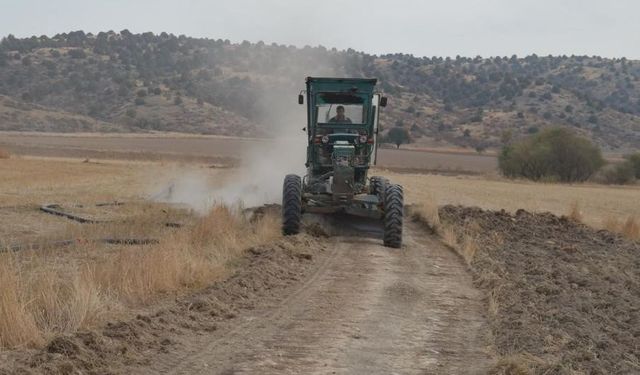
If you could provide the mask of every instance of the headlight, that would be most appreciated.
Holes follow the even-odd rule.
[[[329,137],[326,135],[325,134],[322,138],[322,143],[327,144],[329,141]]]
[[[368,142],[367,141],[368,139],[366,135],[361,135],[359,138],[359,143],[363,144]]]

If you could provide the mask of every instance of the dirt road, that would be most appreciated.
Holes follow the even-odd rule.
[[[330,250],[313,273],[286,296],[258,307],[235,319],[237,324],[217,330],[214,335],[197,335],[183,339],[179,349],[149,359],[150,366],[134,369],[132,373],[201,374],[465,374],[486,373],[489,360],[486,352],[486,323],[482,313],[481,296],[472,286],[471,278],[461,260],[415,224],[408,223],[404,238],[405,244],[402,250],[393,250],[382,247],[378,239],[343,235],[328,238]]]

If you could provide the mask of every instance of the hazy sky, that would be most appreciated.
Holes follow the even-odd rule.
[[[128,29],[133,32],[152,31],[158,33],[163,31],[191,36],[229,39],[235,42],[244,40],[286,44],[349,48],[377,54],[391,52],[411,53],[418,56],[494,56],[538,54],[580,54],[640,58],[640,0],[475,0],[424,1],[414,0],[353,0],[349,1],[327,0],[234,0],[230,1],[214,0],[114,0],[110,1],[74,0],[0,0],[0,35],[26,36],[56,33],[81,29],[88,32]]]

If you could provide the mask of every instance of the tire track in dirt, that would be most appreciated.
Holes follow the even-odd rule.
[[[240,374],[249,373],[272,374],[343,374],[425,374],[468,374],[485,373],[491,361],[485,351],[488,342],[484,336],[487,331],[480,292],[473,288],[471,277],[460,259],[436,240],[428,236],[417,224],[409,223],[406,227],[403,250],[394,250],[382,247],[379,240],[352,236],[333,237],[328,240],[333,251],[305,283],[275,306],[259,308],[242,317],[243,322],[226,332],[217,331],[215,340],[205,334],[186,339],[179,353],[168,353],[151,361],[151,367],[140,369],[142,373],[190,374]]]

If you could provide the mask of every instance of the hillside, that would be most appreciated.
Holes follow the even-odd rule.
[[[386,130],[394,126],[406,127],[417,144],[455,145],[481,149],[498,146],[507,138],[517,138],[551,125],[570,127],[593,139],[607,150],[625,151],[640,148],[640,61],[581,56],[485,58],[421,58],[400,54],[377,56],[351,50],[341,51],[319,47],[298,48],[284,45],[244,42],[236,45],[226,40],[199,39],[167,34],[133,34],[125,30],[119,33],[109,32],[92,35],[80,31],[56,35],[18,39],[8,35],[0,44],[0,94],[8,96],[0,101],[0,129],[56,131],[174,131],[194,133],[251,136],[267,135],[271,126],[291,119],[289,115],[306,76],[312,75],[335,76],[377,77],[391,101],[383,117]],[[75,121],[59,120],[67,116]]]

